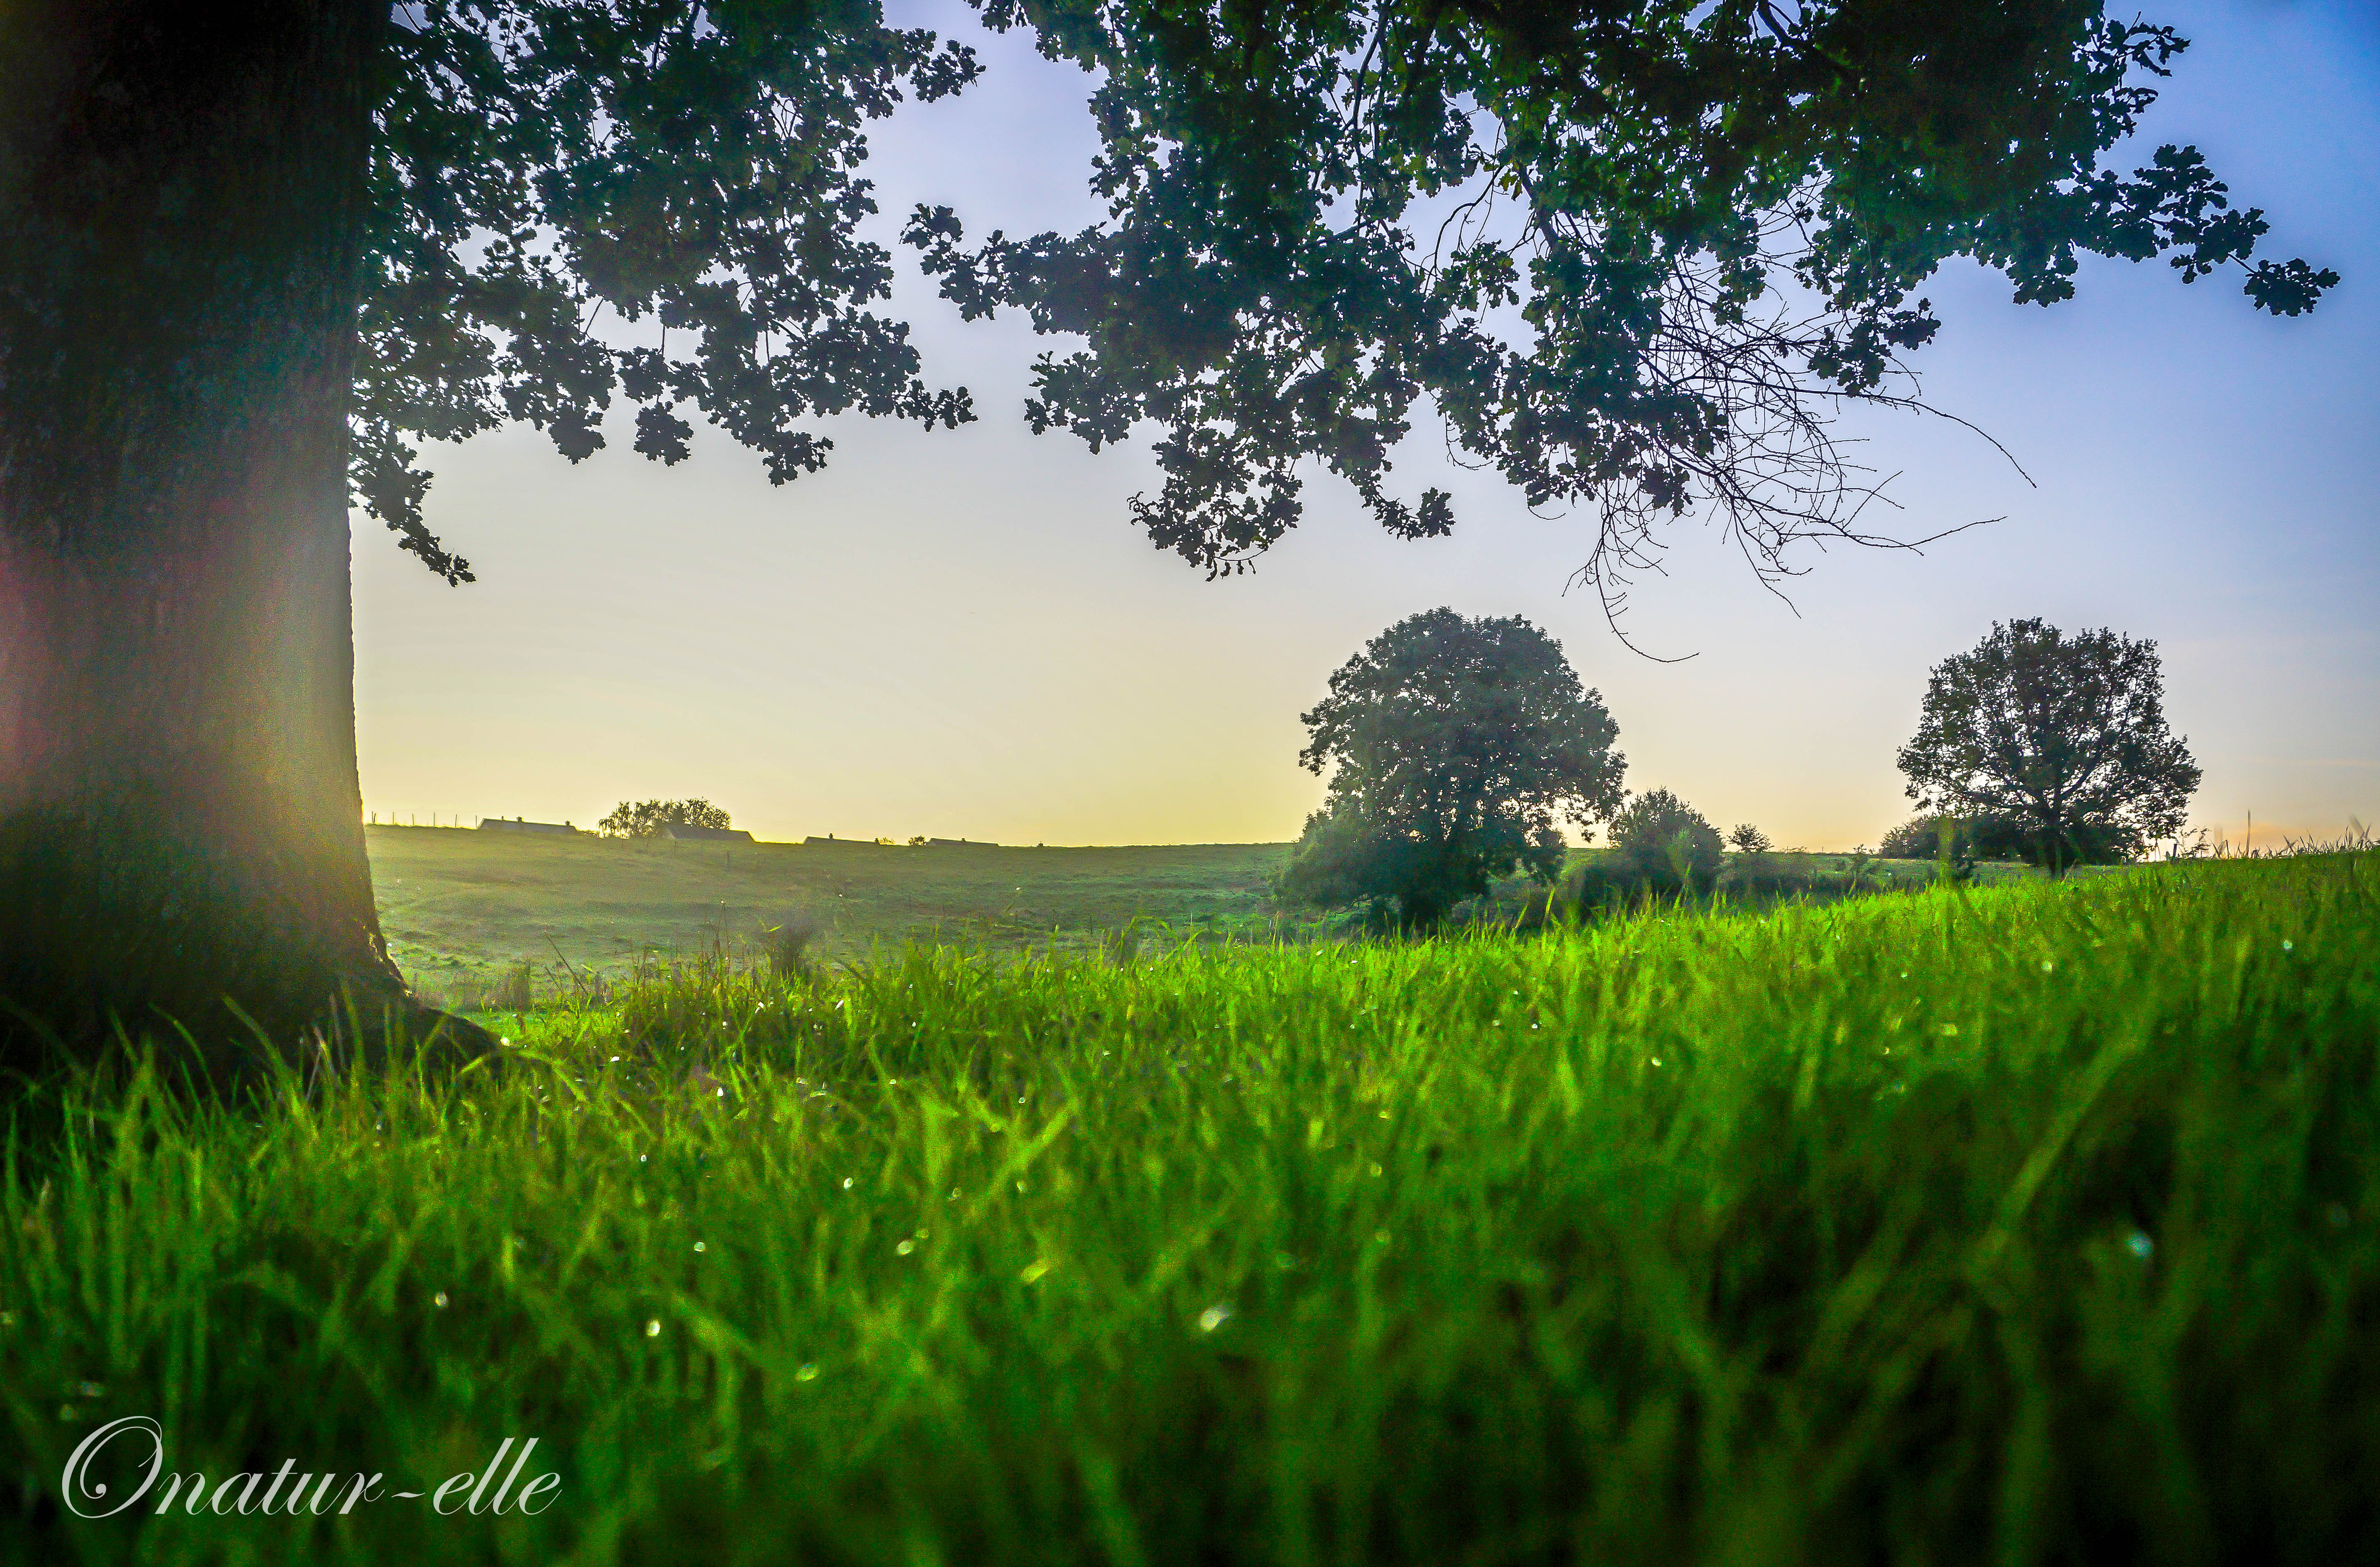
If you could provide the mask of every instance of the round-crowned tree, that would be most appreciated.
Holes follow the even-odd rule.
[[[723,830],[732,827],[729,813],[704,798],[679,800],[650,799],[638,802],[623,802],[598,823],[598,832],[605,836],[644,838],[661,836],[668,826],[686,826]]]
[[[1999,625],[1973,650],[1947,659],[1931,673],[1917,735],[1897,755],[1908,795],[1925,811],[1995,819],[2017,828],[2027,850],[2055,875],[2075,863],[2117,861],[2135,856],[2147,842],[2177,832],[2201,774],[2182,738],[2170,734],[2162,712],[2162,673],[2155,641],[2136,641],[2104,629],[2069,636],[2037,618]]]
[[[1596,691],[1584,688],[1555,641],[1523,617],[1466,618],[1442,607],[1407,618],[1381,634],[1330,677],[1329,697],[1302,718],[1311,733],[1300,764],[1331,778],[1324,808],[1313,815],[1277,886],[1283,900],[1318,907],[1370,904],[1409,929],[1431,929],[1457,902],[1485,893],[1492,879],[1521,869],[1548,883],[1559,873],[1564,851],[1561,824],[1585,828],[1619,806],[1625,759],[1611,749],[1618,729]]]
[[[1609,835],[1624,878],[1646,887],[1670,881],[1683,891],[1695,884],[1707,888],[1718,875],[1723,854],[1722,841],[1713,824],[1668,788],[1644,792],[1632,798],[1614,817]]]

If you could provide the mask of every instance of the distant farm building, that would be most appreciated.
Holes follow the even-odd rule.
[[[574,834],[578,831],[569,823],[559,824],[527,820],[516,819],[482,819],[479,824],[480,831],[555,834]]]
[[[710,828],[667,822],[662,828],[662,834],[674,841],[742,844],[748,844],[755,842],[748,831],[741,830]]]
[[[933,847],[996,847],[1000,845],[992,843],[962,839],[928,838],[925,846]]]

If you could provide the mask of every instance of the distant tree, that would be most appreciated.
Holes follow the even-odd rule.
[[[1878,846],[1879,857],[1897,859],[1933,859],[1940,855],[1940,826],[1947,819],[1930,815],[1920,815],[1892,829],[1885,834]],[[1964,846],[1964,834],[1953,831],[1953,850]]]
[[[1283,900],[1322,907],[1370,903],[1410,929],[1431,929],[1458,901],[1485,893],[1492,879],[1520,869],[1548,883],[1558,874],[1565,850],[1560,823],[1586,828],[1618,806],[1625,759],[1611,749],[1618,729],[1596,691],[1583,688],[1557,642],[1522,617],[1466,619],[1442,607],[1410,617],[1384,632],[1330,677],[1330,696],[1302,718],[1311,735],[1300,763],[1316,773],[1332,770],[1325,808],[1313,815],[1277,886]]]
[[[1773,842],[1768,835],[1751,823],[1742,823],[1734,827],[1727,836],[1728,844],[1740,853],[1748,855],[1765,853],[1773,847]]]
[[[729,813],[702,798],[672,801],[653,799],[638,802],[623,802],[598,824],[598,832],[605,836],[641,838],[660,836],[667,826],[676,825],[725,830],[732,825]]]
[[[1877,847],[1877,857],[1932,860],[1942,856],[1942,830],[1945,823],[1950,824],[1950,856],[1987,860],[2034,857],[2030,839],[2022,822],[1998,816],[1948,816],[1927,814],[1915,817],[1887,832]]]
[[[2162,671],[2154,641],[2133,641],[2105,629],[2068,636],[2036,618],[1998,625],[1974,650],[1946,660],[1932,672],[1916,736],[1897,756],[1909,796],[1926,812],[1996,818],[2017,824],[2033,856],[2057,875],[2071,864],[2130,859],[2150,841],[2176,832],[2201,775],[2183,740],[2168,732],[2162,711]]]
[[[1627,880],[1657,885],[1665,878],[1681,885],[1682,892],[1689,884],[1709,885],[1719,869],[1723,852],[1720,835],[1708,820],[1665,787],[1634,796],[1612,820],[1609,834],[1618,868]]]

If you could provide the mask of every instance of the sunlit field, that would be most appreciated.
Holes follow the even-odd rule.
[[[376,827],[367,833],[380,909],[392,954],[419,992],[463,1008],[527,968],[528,992],[545,998],[618,979],[639,965],[664,964],[730,943],[750,949],[765,928],[795,922],[813,931],[812,949],[823,955],[855,956],[885,942],[959,941],[995,951],[1105,944],[1105,933],[1138,920],[1219,937],[1269,934],[1275,915],[1264,902],[1265,882],[1288,852],[1283,844],[1144,847],[891,846],[858,841],[808,846],[775,842],[736,845],[513,834],[428,828]]]
[[[2369,1554],[2380,1509],[2380,856],[2361,854],[1916,893],[1747,915],[1657,911],[1547,933],[1006,958],[920,945],[801,973],[698,966],[599,1007],[517,1014],[502,1066],[456,1080],[297,1078],[245,1108],[65,1080],[19,1099],[0,1193],[0,1376],[9,1451],[0,1538],[13,1561],[1087,1564],[2345,1561]],[[60,1505],[56,1476],[86,1434],[128,1415],[155,1416],[180,1493],[85,1520]],[[378,1500],[245,1516],[225,1479],[297,1472],[381,1476]],[[504,1439],[538,1441],[503,1510],[431,1496],[451,1476],[481,1474]],[[140,1466],[121,1463],[87,1512],[129,1496]]]
[[[1291,849],[1282,844],[1076,847],[880,845],[872,843],[716,844],[498,833],[464,830],[375,826],[366,836],[389,951],[419,991],[438,1004],[475,1012],[509,987],[531,998],[574,997],[612,985],[638,967],[671,964],[726,946],[759,952],[771,927],[801,926],[816,955],[851,959],[904,941],[962,944],[993,953],[1111,951],[1125,931],[1132,941],[1304,940],[1346,921],[1276,905],[1269,886]],[[1780,854],[1760,857],[1769,870],[1821,886],[1857,877],[1862,892],[1928,883],[1937,872],[1931,861],[1861,860],[1857,856]],[[1485,921],[1516,918],[1540,889],[1520,879],[1500,885]],[[1975,872],[1985,882],[2040,875],[2024,865],[1984,864]],[[1592,864],[1602,851],[1578,850],[1573,861]]]

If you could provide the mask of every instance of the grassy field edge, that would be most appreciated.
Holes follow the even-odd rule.
[[[241,1111],[61,1087],[64,1132],[12,1140],[0,1192],[0,1384],[20,1488],[14,1560],[1154,1562],[2338,1561],[2371,1537],[2380,1409],[2380,856],[2233,864],[1724,917],[1659,912],[1536,937],[1040,956],[1007,965],[925,947],[808,978],[690,969],[608,1007],[528,1015],[498,1080],[352,1080]],[[56,1466],[97,1421],[138,1412],[161,1421],[176,1467],[221,1476],[295,1458],[436,1482],[531,1434],[563,1478],[547,1512],[457,1519],[392,1502],[335,1518],[73,1517],[55,1499]]]

